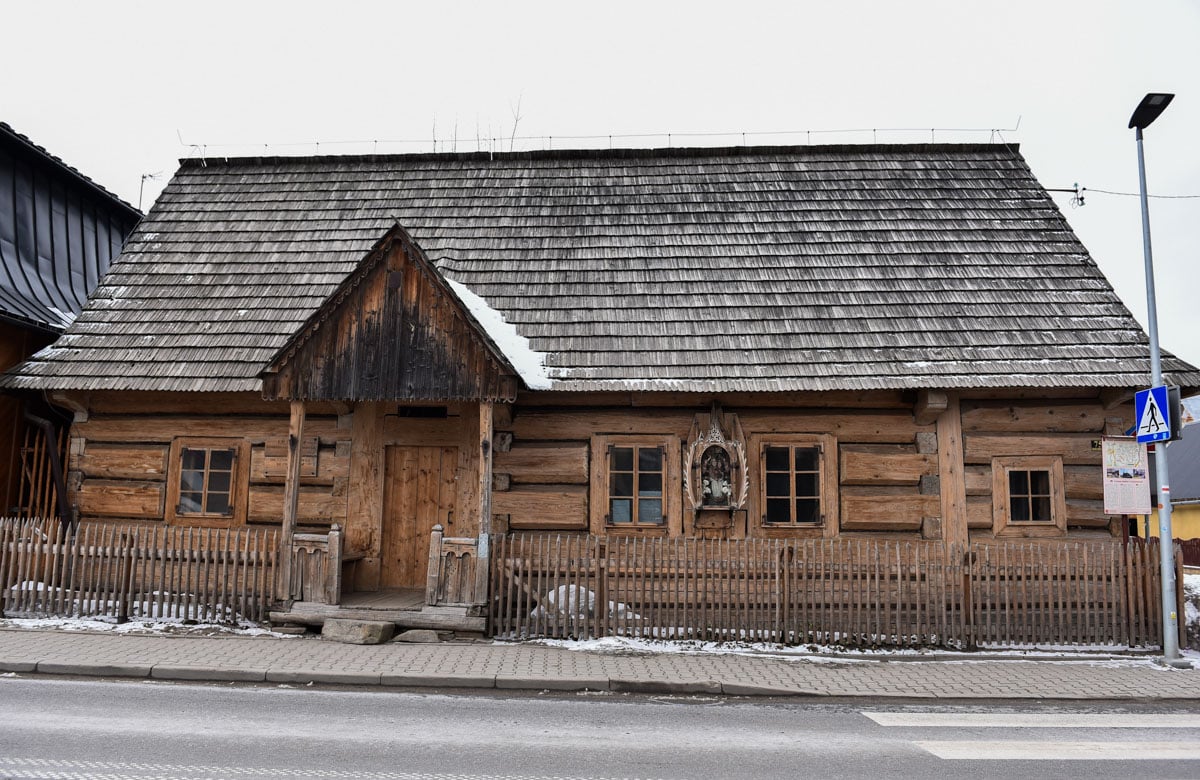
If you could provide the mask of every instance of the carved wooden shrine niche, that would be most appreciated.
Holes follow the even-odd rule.
[[[696,514],[698,525],[710,527],[723,527],[731,524],[734,511],[744,508],[749,494],[749,478],[746,466],[745,437],[736,414],[724,415],[718,403],[714,402],[709,415],[699,414],[695,416],[686,446],[683,472],[685,503]]]

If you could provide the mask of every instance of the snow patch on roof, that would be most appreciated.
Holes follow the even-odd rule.
[[[520,376],[528,388],[535,390],[550,389],[552,382],[545,368],[546,354],[531,349],[529,340],[518,333],[514,325],[507,322],[502,314],[493,308],[482,298],[461,283],[447,279],[448,284]]]
[[[57,324],[64,328],[69,327],[74,321],[77,315],[74,312],[64,311],[52,306],[48,309],[52,313],[59,319]]]

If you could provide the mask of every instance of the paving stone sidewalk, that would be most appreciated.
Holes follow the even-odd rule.
[[[147,678],[173,680],[343,684],[374,686],[578,691],[582,690],[749,695],[964,699],[1200,699],[1200,670],[1167,669],[1147,659],[1087,660],[945,660],[913,662],[719,654],[616,654],[578,651],[533,644],[468,643],[348,645],[313,638],[152,636],[0,628],[0,672]]]

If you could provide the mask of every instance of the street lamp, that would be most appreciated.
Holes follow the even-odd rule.
[[[1128,127],[1136,130],[1147,299],[1148,332],[1150,343],[1151,373],[1151,387],[1162,387],[1161,359],[1157,328],[1157,319],[1147,192],[1143,146],[1143,129],[1149,126],[1166,109],[1175,94],[1161,93],[1149,93],[1140,102],[1130,119]],[[1156,464],[1159,486],[1159,525],[1163,628],[1163,645],[1164,659],[1168,664],[1180,660],[1175,593],[1176,589],[1166,442],[1159,442],[1155,448]]]

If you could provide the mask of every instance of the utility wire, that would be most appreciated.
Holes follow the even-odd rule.
[[[1110,195],[1139,197],[1141,193],[1131,192],[1127,192],[1111,191],[1103,189],[1083,187],[1080,191],[1101,193]],[[1162,195],[1148,194],[1148,198],[1169,199],[1200,199],[1200,195]]]

